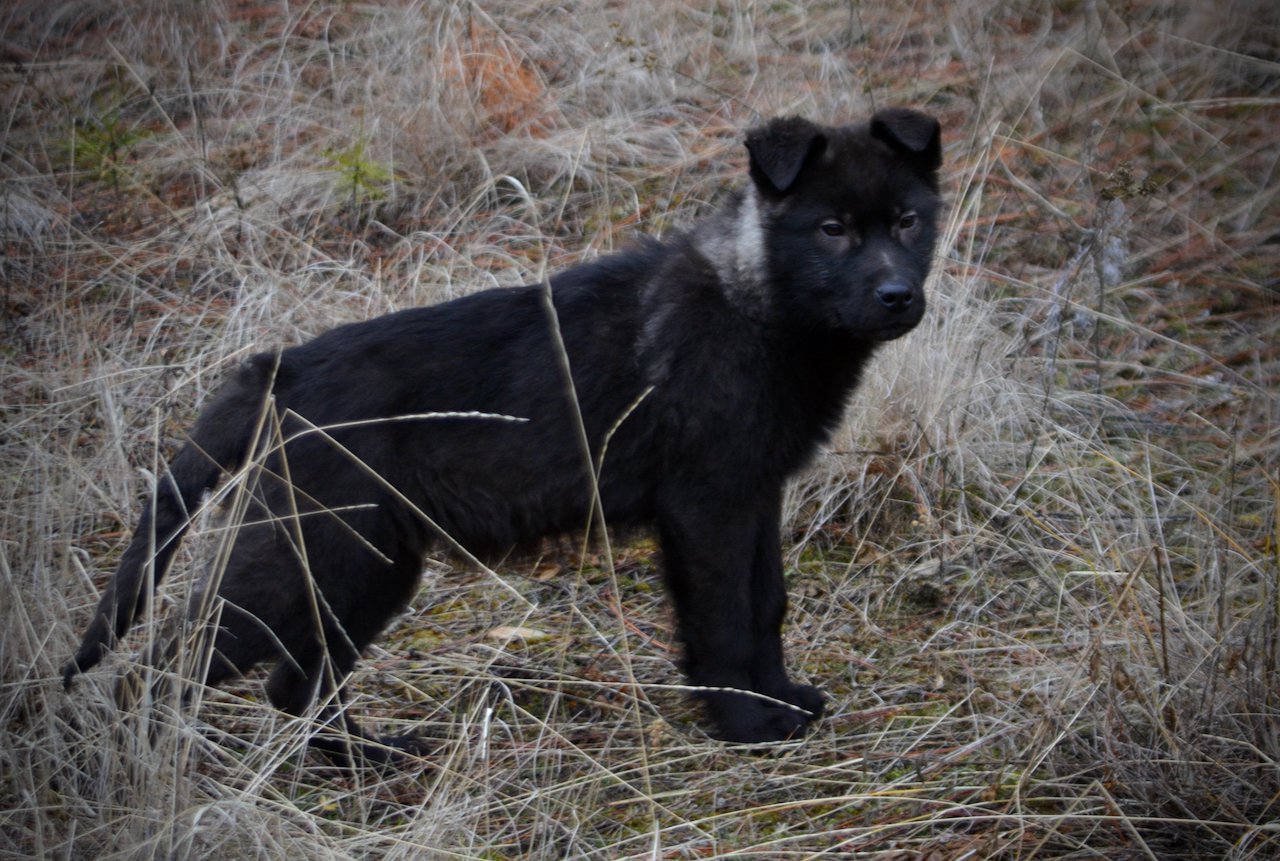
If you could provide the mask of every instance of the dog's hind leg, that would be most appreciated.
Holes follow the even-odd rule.
[[[345,701],[345,685],[361,653],[385,628],[389,620],[404,607],[417,587],[421,562],[411,554],[393,563],[385,559],[373,561],[365,550],[340,541],[322,560],[312,565],[311,578],[297,592],[291,615],[280,623],[281,644],[287,652],[279,657],[266,683],[266,692],[273,705],[290,714],[303,717],[317,700],[320,706],[313,716],[320,726],[310,744],[343,766],[396,761],[399,751],[418,753],[423,749],[414,736],[377,736],[365,730],[351,715]]]
[[[306,716],[309,707],[318,700],[320,705],[314,716],[317,730],[310,735],[307,743],[341,766],[352,767],[362,761],[381,763],[390,760],[348,713],[345,698],[345,680],[352,667],[325,660],[325,651],[318,637],[313,637],[303,651],[280,657],[268,678],[265,689],[271,703],[288,714],[299,717]]]
[[[302,648],[280,658],[268,677],[265,690],[271,703],[286,713],[304,717],[312,703],[318,701],[319,706],[314,716],[318,730],[309,738],[309,744],[336,763],[345,767],[355,767],[362,763],[375,765],[399,762],[401,753],[424,753],[424,747],[415,736],[377,736],[366,731],[350,713],[346,698],[346,680],[354,667],[357,654],[345,645],[327,654],[319,638],[314,637]]]
[[[356,661],[356,652],[347,644],[326,652],[324,640],[344,638],[336,631],[330,631],[331,637],[319,637],[314,626],[281,626],[278,618],[274,629],[268,629],[266,620],[247,613],[230,602],[221,607],[204,678],[205,685],[215,686],[244,674],[257,664],[275,658],[275,664],[267,678],[265,692],[272,705],[289,715],[313,719],[317,726],[307,742],[339,765],[351,767],[363,762],[378,764],[393,760],[383,743],[364,731],[349,714],[344,701],[345,681]],[[315,713],[309,715],[309,708],[318,701],[320,705]],[[300,610],[298,616],[307,616],[306,610]]]

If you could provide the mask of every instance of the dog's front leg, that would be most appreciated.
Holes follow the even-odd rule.
[[[773,505],[765,510],[758,519],[755,540],[755,555],[751,566],[752,638],[756,652],[752,660],[752,689],[803,709],[807,714],[806,721],[816,720],[824,711],[824,697],[817,688],[792,682],[786,673],[781,633],[788,602],[785,586],[780,540],[780,499],[776,496]]]
[[[685,648],[685,667],[690,683],[697,686],[722,739],[754,743],[781,740],[798,735],[821,710],[821,697],[816,690],[790,683],[782,664],[780,625],[786,604],[778,546],[777,501],[745,507],[709,503],[705,498],[698,500],[683,499],[664,506],[659,525],[668,587],[676,604],[679,637]]]

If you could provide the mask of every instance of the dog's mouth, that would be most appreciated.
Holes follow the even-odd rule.
[[[898,339],[917,327],[924,317],[923,302],[918,302],[915,306],[898,313],[868,313],[864,307],[855,305],[842,308],[840,314],[839,327],[847,333],[865,341],[878,342],[886,342]]]
[[[905,335],[916,327],[916,322],[911,322],[890,326],[886,326],[879,329],[872,333],[872,337],[877,341],[884,342],[895,340]]]

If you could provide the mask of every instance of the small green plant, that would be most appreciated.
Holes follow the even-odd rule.
[[[125,163],[131,156],[139,143],[147,138],[150,132],[127,123],[115,109],[98,116],[79,117],[73,122],[69,137],[63,145],[72,167],[98,181],[109,181],[118,191],[122,177],[129,175]]]
[[[386,198],[390,184],[398,178],[391,168],[367,156],[367,142],[361,138],[344,150],[326,150],[325,155],[332,163],[329,169],[338,174],[340,192],[348,201],[354,218],[358,218],[357,214],[365,205],[378,202]]]

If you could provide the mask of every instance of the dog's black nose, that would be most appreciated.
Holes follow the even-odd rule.
[[[898,282],[890,282],[876,287],[875,294],[880,303],[892,312],[897,313],[904,311],[911,305],[913,300],[912,291],[908,285]]]

